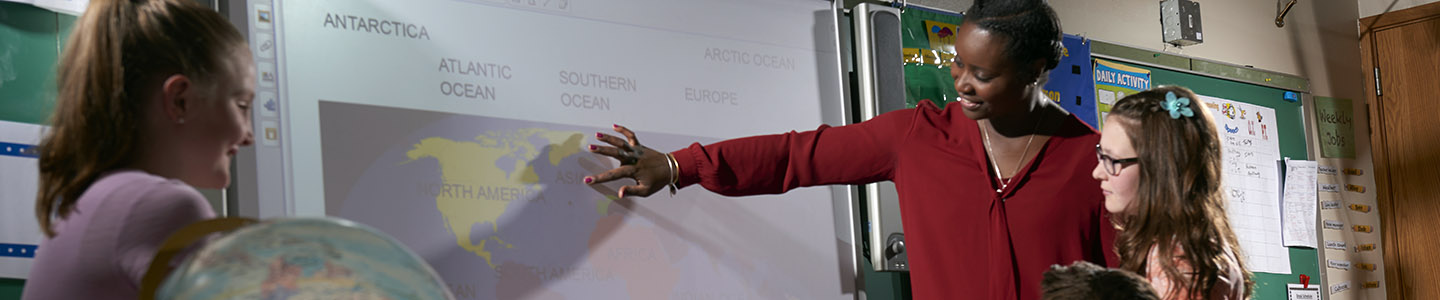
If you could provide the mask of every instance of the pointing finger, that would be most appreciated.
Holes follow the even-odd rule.
[[[629,143],[636,146],[640,145],[640,143],[634,133],[634,132],[623,126],[617,125],[613,125],[615,130],[625,136]]]
[[[585,184],[591,184],[591,185],[609,182],[621,178],[631,178],[637,169],[632,165],[626,165],[584,178]]]
[[[607,156],[618,159],[623,160],[625,159],[624,154],[620,149],[614,147],[594,145],[589,145],[589,152]]]
[[[602,133],[596,133],[596,139],[621,149],[630,149],[631,145],[626,143],[626,142],[618,137]]]

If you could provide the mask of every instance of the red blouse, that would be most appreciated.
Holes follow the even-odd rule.
[[[977,122],[964,116],[958,104],[942,109],[927,101],[916,108],[890,112],[861,123],[837,127],[822,125],[817,130],[740,138],[703,146],[697,143],[673,153],[680,166],[680,187],[698,183],[713,192],[731,196],[781,193],[799,187],[836,184],[861,184],[889,180],[896,184],[907,242],[913,296],[919,299],[985,299],[1040,299],[1042,274],[1053,264],[1067,265],[1080,259],[1111,267],[1119,263],[1111,249],[1114,233],[1106,218],[1100,186],[1090,175],[1097,162],[1093,150],[1100,137],[1096,132],[1073,116],[1069,116],[1006,190],[996,193],[999,184],[991,173]]]

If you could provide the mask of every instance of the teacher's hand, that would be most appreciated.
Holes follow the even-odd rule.
[[[627,128],[619,125],[614,125],[614,130],[624,136],[624,141],[618,137],[601,133],[596,134],[597,139],[612,146],[589,145],[591,152],[615,158],[621,163],[619,167],[587,177],[583,180],[588,184],[599,184],[622,178],[630,178],[635,180],[635,184],[621,187],[617,196],[622,197],[629,195],[649,196],[665,187],[672,180],[671,167],[666,154],[641,145],[633,132]]]

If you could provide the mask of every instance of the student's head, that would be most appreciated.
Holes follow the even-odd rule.
[[[51,120],[52,127],[39,146],[40,191],[36,207],[42,230],[51,235],[51,214],[64,218],[72,210],[74,202],[103,172],[133,166],[147,153],[158,152],[173,154],[162,158],[175,178],[202,188],[223,188],[229,183],[229,160],[237,148],[252,143],[248,108],[254,93],[254,68],[243,36],[223,16],[190,0],[100,0],[90,2],[84,14],[77,20],[59,63],[56,108]]]
[[[1175,86],[1163,86],[1125,97],[1117,102],[1107,116],[1101,130],[1102,136],[1096,150],[1100,161],[1092,172],[1106,194],[1106,210],[1123,218],[1151,216],[1155,217],[1178,218],[1185,216],[1202,216],[1209,211],[1222,209],[1220,142],[1213,122],[1204,102],[1188,89]]]
[[[1050,70],[1057,65],[1063,52],[1061,26],[1055,11],[1042,0],[989,1],[978,0],[967,10],[955,37],[956,56],[950,67],[955,88],[963,101],[955,104],[964,107],[963,113],[969,118],[978,120],[998,116],[1008,116],[1023,112],[1041,103],[1035,94]]]
[[[1233,259],[1240,265],[1238,256],[1227,255],[1227,249],[1238,251],[1238,244],[1228,221],[1222,189],[1222,168],[1221,143],[1207,104],[1186,88],[1174,86],[1163,86],[1124,97],[1115,103],[1102,125],[1100,142],[1096,149],[1099,160],[1091,175],[1100,182],[1105,196],[1105,207],[1121,230],[1115,245],[1122,259],[1121,268],[1139,272],[1152,246],[1162,253],[1171,253],[1179,245],[1185,254],[1183,260],[1192,265],[1203,280],[1193,281],[1196,294],[1205,294],[1216,278],[1215,274]],[[1172,278],[1180,278],[1169,262],[1160,262]]]
[[[1042,299],[1049,300],[1156,300],[1160,299],[1149,282],[1143,278],[1131,272],[1115,269],[1108,269],[1088,262],[1080,261],[1067,266],[1054,265],[1044,273],[1042,283]]]

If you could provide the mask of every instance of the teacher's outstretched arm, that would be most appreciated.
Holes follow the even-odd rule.
[[[896,158],[923,110],[906,109],[883,114],[865,122],[835,127],[820,125],[814,130],[742,137],[717,142],[707,145],[693,144],[688,147],[667,153],[643,146],[632,131],[616,124],[614,130],[625,138],[597,132],[596,137],[602,144],[590,146],[590,151],[616,159],[621,166],[586,178],[585,183],[593,185],[630,177],[636,184],[620,187],[617,196],[648,196],[668,187],[674,190],[694,184],[721,195],[740,196],[782,193],[800,187],[836,184],[860,184],[892,179]],[[933,105],[924,105],[925,111],[939,112]]]

